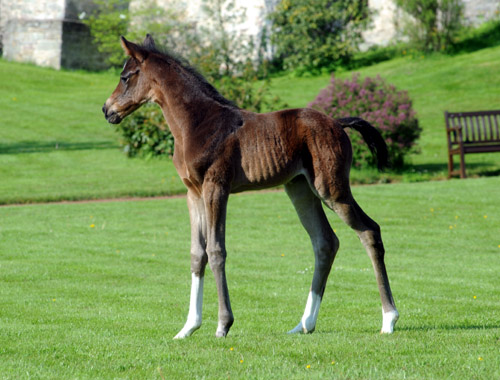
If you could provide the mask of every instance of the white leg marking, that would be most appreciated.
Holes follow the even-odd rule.
[[[288,332],[289,334],[304,333],[311,333],[314,331],[318,315],[321,302],[321,297],[317,294],[311,291],[310,290],[308,297],[304,313],[300,322],[296,327]]]
[[[189,336],[201,326],[202,320],[203,287],[204,283],[204,277],[199,277],[192,273],[192,283],[190,299],[190,303],[188,315],[187,320],[184,326],[180,332],[173,339],[181,339],[185,338]]]
[[[381,334],[384,333],[390,334],[393,333],[395,324],[399,318],[399,314],[397,310],[391,310],[393,311],[386,312],[382,311],[383,317],[383,325],[381,330]]]

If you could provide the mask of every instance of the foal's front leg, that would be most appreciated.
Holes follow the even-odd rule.
[[[187,198],[190,216],[191,230],[191,264],[192,280],[189,310],[187,320],[181,331],[176,335],[174,339],[181,339],[189,336],[201,326],[202,320],[203,287],[204,283],[204,274],[207,261],[206,246],[206,219],[204,203],[203,199],[198,195],[194,194],[192,191],[188,191]]]
[[[225,271],[226,251],[225,244],[225,227],[227,204],[229,191],[219,184],[212,182],[205,182],[203,186],[203,194],[207,219],[207,250],[209,264],[215,278],[218,296],[218,325],[216,333],[216,337],[225,337],[233,323],[234,319],[230,303],[229,295]]]

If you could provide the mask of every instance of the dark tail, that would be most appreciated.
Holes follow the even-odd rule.
[[[388,151],[386,143],[378,130],[368,122],[360,118],[354,117],[348,117],[346,118],[342,118],[336,119],[341,125],[344,128],[350,127],[358,131],[362,136],[372,153],[377,159],[377,165],[380,170],[388,166]]]

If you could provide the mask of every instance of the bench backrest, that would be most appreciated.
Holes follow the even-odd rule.
[[[496,110],[492,111],[465,112],[455,113],[445,112],[445,118],[448,137],[451,144],[455,144],[459,143],[459,133],[457,133],[458,129],[461,128],[462,141],[465,143],[495,143],[500,142],[500,110]]]

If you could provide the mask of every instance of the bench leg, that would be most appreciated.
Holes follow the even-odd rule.
[[[452,176],[453,171],[454,167],[453,160],[453,155],[450,153],[448,153],[448,178],[449,180]]]
[[[460,153],[460,178],[466,178],[465,161],[463,149]]]

